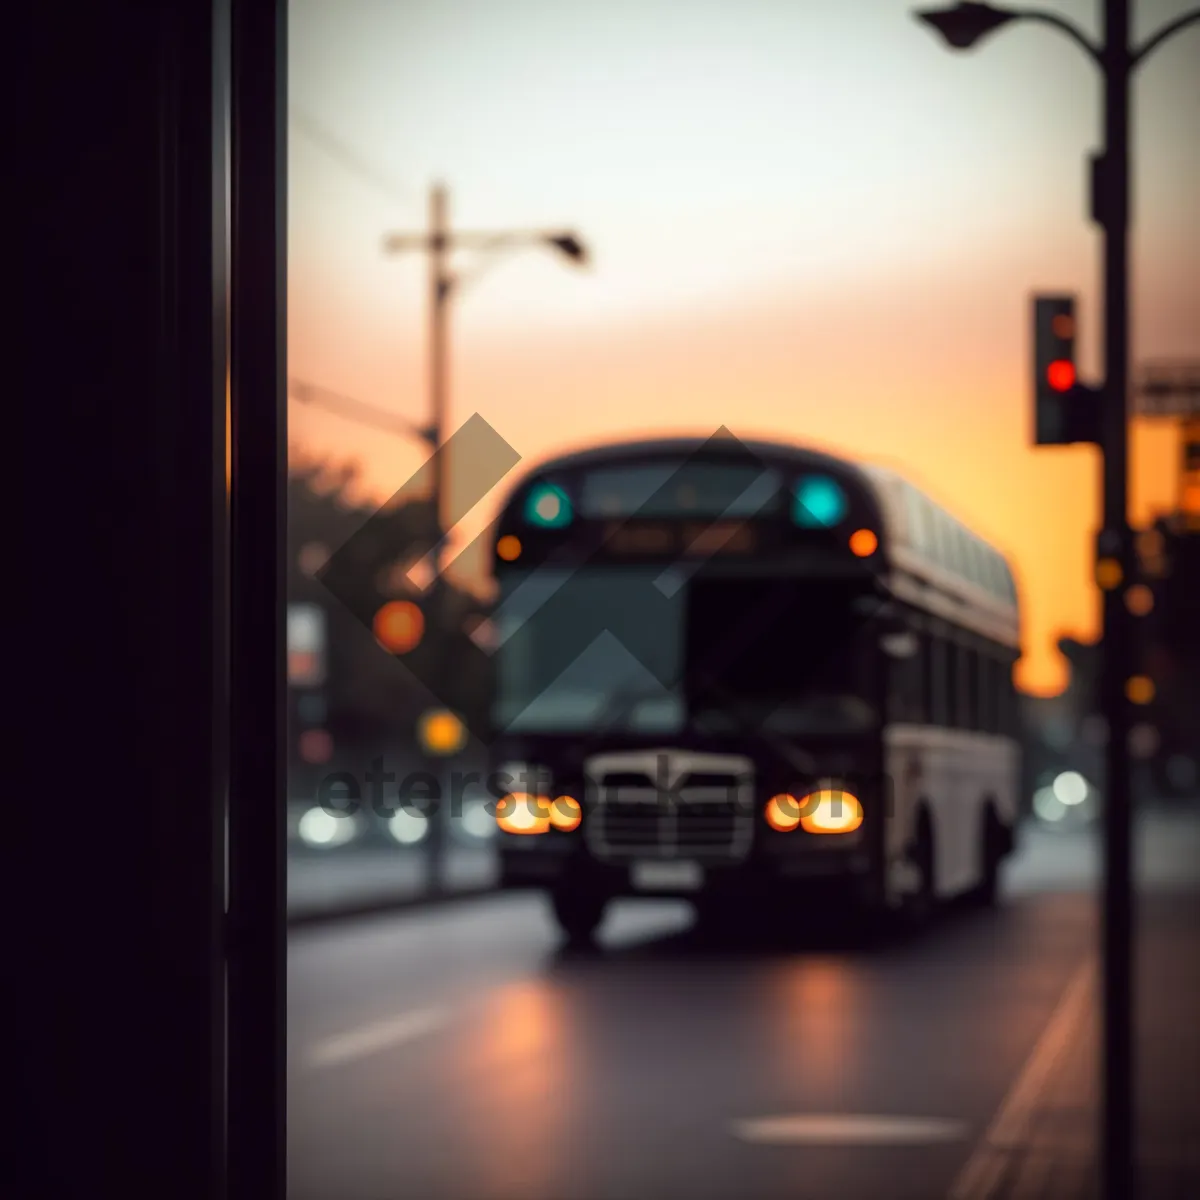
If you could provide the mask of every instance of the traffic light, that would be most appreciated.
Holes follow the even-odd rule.
[[[1076,321],[1074,296],[1035,296],[1034,301],[1035,445],[1065,445],[1097,441],[1098,398],[1093,391],[1079,384],[1075,359]]]
[[[415,603],[404,599],[385,602],[377,611],[373,620],[373,630],[378,641],[389,651],[398,655],[408,654],[421,643],[425,632],[425,617],[421,608]]]
[[[1035,411],[1035,445],[1054,445],[1067,443],[1066,396],[1076,384],[1075,349],[1075,302],[1072,296],[1037,296],[1034,303]]]

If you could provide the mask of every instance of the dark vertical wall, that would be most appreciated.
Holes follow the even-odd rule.
[[[24,141],[9,177],[23,215],[8,228],[22,271],[9,293],[19,313],[21,464],[9,456],[27,507],[18,588],[29,597],[29,613],[8,629],[11,651],[30,658],[10,679],[23,724],[24,784],[10,796],[18,823],[5,834],[12,862],[5,991],[16,999],[18,1015],[4,1069],[20,1124],[7,1130],[32,1179],[5,1194],[67,1198],[141,1194],[206,1200],[221,1193],[224,971],[221,962],[225,683],[224,278],[224,182],[213,178],[219,105],[213,84],[213,3],[177,0],[169,4],[26,5],[14,56],[21,85],[15,113]]]

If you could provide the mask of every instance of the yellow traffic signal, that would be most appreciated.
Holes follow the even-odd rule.
[[[450,710],[431,710],[423,715],[419,722],[418,733],[421,743],[427,753],[442,756],[452,755],[460,751],[466,743],[466,729],[462,721]]]
[[[1096,565],[1096,583],[1102,590],[1110,591],[1119,586],[1123,579],[1123,571],[1121,565],[1116,559],[1108,558],[1101,558]]]

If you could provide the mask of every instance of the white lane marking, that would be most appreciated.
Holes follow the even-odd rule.
[[[843,1114],[795,1114],[734,1122],[734,1134],[743,1140],[759,1144],[890,1145],[935,1143],[958,1140],[965,1136],[966,1127],[960,1120]]]
[[[326,1039],[315,1047],[309,1057],[309,1065],[313,1067],[326,1067],[335,1066],[391,1048],[433,1032],[442,1027],[450,1016],[446,1008],[428,1008],[410,1012]]]
[[[986,1200],[996,1194],[1011,1157],[1027,1143],[1038,1100],[1049,1083],[1054,1068],[1094,998],[1095,961],[1090,958],[1077,970],[1035,1047],[985,1135],[957,1177],[949,1193],[949,1200]]]

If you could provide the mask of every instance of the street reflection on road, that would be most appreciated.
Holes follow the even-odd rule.
[[[794,1086],[802,1080],[806,1092],[819,1093],[836,1112],[839,1093],[856,1087],[865,1068],[864,1055],[867,1046],[862,1027],[867,1018],[868,986],[863,970],[849,957],[797,958],[782,963],[768,975],[768,985],[762,992],[762,1023],[768,1042],[767,1060]]]
[[[458,1044],[453,1074],[469,1075],[470,1085],[455,1089],[459,1117],[453,1139],[454,1154],[463,1169],[476,1176],[466,1194],[480,1196],[495,1194],[545,1194],[566,1171],[566,1158],[575,1139],[578,1100],[585,1090],[586,1069],[580,1058],[582,1040],[562,990],[551,983],[535,979],[502,987],[489,999],[473,1029]]]

